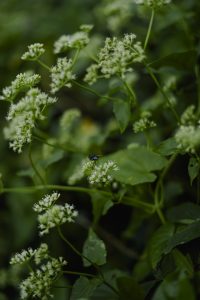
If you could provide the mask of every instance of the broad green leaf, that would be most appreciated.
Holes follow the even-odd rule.
[[[189,71],[193,70],[194,65],[195,66],[197,59],[197,52],[194,50],[190,50],[188,51],[172,53],[164,57],[150,63],[149,65],[154,68],[171,67],[178,70]]]
[[[109,155],[104,158],[107,160],[112,160],[116,162],[120,170],[113,172],[113,177],[118,181],[126,184],[135,185],[147,182],[152,182],[156,180],[156,175],[152,171],[160,170],[166,165],[167,161],[164,157],[142,146],[137,147],[132,149],[127,149],[119,151],[113,154]]]
[[[171,208],[167,211],[167,217],[170,222],[175,222],[173,223],[182,222],[186,222],[190,221],[190,222],[195,220],[200,219],[200,206],[191,202],[188,202],[175,206]]]
[[[149,247],[148,250],[150,261],[153,269],[155,269],[157,265],[165,253],[165,250],[168,244],[168,240],[173,236],[175,227],[171,224],[167,224],[162,226],[154,233],[154,234],[150,241]]]
[[[104,283],[103,283],[99,286],[98,286],[96,290],[95,290],[91,300],[108,300],[106,299],[113,300],[119,300],[119,296],[118,295],[114,290],[109,287]],[[116,279],[120,277],[125,276],[124,272],[121,271],[117,269],[111,269],[113,270],[103,272],[104,277],[107,283],[109,283],[113,288],[117,290]]]
[[[91,297],[95,289],[101,284],[102,280],[98,278],[91,279],[89,280],[88,278],[81,276],[80,278],[76,280],[75,284],[73,285],[72,294],[71,292],[70,300],[87,300],[91,299]]]
[[[200,167],[199,163],[197,159],[193,157],[191,157],[189,161],[188,167],[188,171],[190,179],[190,184],[192,185],[194,179],[198,176],[200,168]]]
[[[178,300],[196,300],[193,288],[188,278],[181,274],[180,275],[176,272],[173,273],[168,275],[164,280],[159,286],[156,291],[152,299],[153,300],[173,300],[171,299]]]
[[[196,239],[200,237],[200,221],[198,221],[186,226],[180,231],[176,233],[169,239],[168,244],[165,250],[165,253],[169,253],[172,249],[179,245],[185,244],[186,243],[192,240]]]
[[[193,277],[194,271],[193,265],[191,259],[188,257],[182,254],[178,249],[174,249],[172,253],[176,264],[179,270],[188,274],[188,276]]]
[[[113,202],[106,196],[100,192],[95,192],[97,193],[92,192],[91,194],[91,198],[93,207],[93,217],[94,217],[93,221],[95,225],[99,220],[101,216],[106,214],[109,209],[113,206]]]
[[[92,229],[91,230],[90,228],[88,237],[84,244],[83,249],[83,254],[88,260],[84,258],[83,257],[83,262],[84,266],[89,266],[93,263],[97,265],[102,265],[106,263],[106,255],[107,255],[105,246],[104,242],[100,239],[98,237]]]
[[[116,99],[113,103],[113,111],[120,128],[121,134],[125,130],[129,122],[130,118],[130,104],[124,100]]]
[[[142,289],[136,281],[131,277],[123,277],[117,279],[117,284],[119,291],[120,299],[123,300],[127,300],[127,299],[131,300],[135,300],[135,299],[139,300],[143,300],[144,298],[144,293]]]
[[[157,150],[155,151],[162,155],[171,155],[175,153],[173,152],[175,152],[177,148],[177,144],[175,140],[175,138],[171,138],[167,139],[161,142],[155,150]]]

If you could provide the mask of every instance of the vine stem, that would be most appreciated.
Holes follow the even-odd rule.
[[[49,71],[51,71],[51,68],[49,66],[39,59],[37,59],[37,62],[43,67]]]
[[[151,14],[151,16],[147,32],[144,44],[144,50],[146,50],[150,36],[151,32],[154,19],[155,13],[154,9],[152,9]]]
[[[146,64],[145,65],[145,66],[149,74],[155,83],[158,88],[160,92],[163,96],[164,98],[167,102],[167,103],[173,114],[178,123],[180,124],[181,122],[180,118],[177,113],[170,101],[168,97],[163,89],[155,75],[152,71],[150,67]]]
[[[83,272],[71,271],[64,271],[61,273],[65,274],[74,275],[85,276],[89,277],[96,278],[96,276],[92,274]]]
[[[37,168],[33,160],[31,150],[31,146],[30,144],[29,151],[29,158],[32,168],[34,171],[36,175],[39,179],[41,182],[41,183],[45,185],[46,184],[45,181],[40,173]]]
[[[154,199],[155,209],[160,219],[162,224],[165,224],[166,222],[165,218],[162,212],[161,207],[163,204],[163,185],[162,187],[163,180],[167,173],[171,167],[173,163],[177,157],[178,153],[174,153],[169,160],[167,165],[162,172],[157,182],[154,195]],[[159,192],[161,192],[161,196],[159,198]]]
[[[4,187],[1,192],[2,193],[33,193],[39,190],[39,191],[44,190],[57,190],[68,191],[81,192],[86,193],[90,195],[93,193],[101,193],[101,194],[111,198],[113,196],[111,192],[104,191],[96,189],[87,188],[83,187],[72,186],[52,185],[38,185],[34,186],[30,186],[15,188],[10,188]],[[148,203],[132,198],[128,196],[124,196],[123,199],[125,200],[124,204],[128,204],[131,203],[133,207],[134,206],[138,208],[143,209],[150,213],[152,213],[154,208],[154,204]]]
[[[118,295],[119,294],[117,290],[105,280],[104,276],[101,270],[98,265],[94,264],[89,258],[84,255],[70,242],[68,240],[63,234],[59,226],[57,227],[58,231],[58,232],[61,238],[75,253],[79,256],[83,258],[89,262],[97,271],[101,277],[105,285],[106,285],[111,289]],[[91,274],[90,275],[91,277]]]

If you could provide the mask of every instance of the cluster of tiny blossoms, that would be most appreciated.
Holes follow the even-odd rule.
[[[88,84],[92,84],[100,77],[109,78],[112,76],[118,76],[124,80],[126,73],[132,71],[130,64],[143,61],[145,57],[143,49],[140,42],[136,42],[136,35],[132,34],[127,34],[121,39],[115,38],[106,38],[104,47],[100,51],[98,57],[98,63],[93,64],[87,69],[87,73],[84,79]]]
[[[55,42],[54,47],[54,53],[56,54],[67,51],[67,50],[72,49],[81,49],[85,47],[89,42],[89,38],[88,34],[91,30],[94,27],[91,25],[83,25],[81,26],[80,27],[80,31],[77,32],[71,35],[63,35]]]
[[[150,128],[152,128],[156,126],[156,124],[153,120],[149,119],[151,118],[151,113],[149,112],[143,112],[140,119],[133,124],[133,130],[135,133],[142,132]]]
[[[37,88],[31,88],[27,93],[17,104],[11,104],[8,114],[7,119],[9,122],[9,126],[4,129],[5,138],[10,142],[9,144],[11,148],[19,153],[22,153],[22,148],[26,143],[30,143],[32,138],[32,131],[35,126],[35,121],[44,119],[43,110],[44,112],[45,107],[57,101],[56,98],[49,97],[48,95],[42,92]]]
[[[154,8],[158,8],[168,4],[171,3],[171,0],[135,0],[135,3],[138,4],[146,5]]]
[[[11,259],[10,264],[19,264],[28,263],[32,259],[38,267],[35,271],[31,271],[29,275],[26,279],[21,282],[20,287],[20,298],[23,299],[37,298],[39,299],[46,300],[53,297],[51,293],[51,288],[54,282],[62,273],[63,267],[68,263],[61,257],[57,258],[53,258],[49,255],[48,244],[42,243],[40,247],[34,250],[32,249],[24,250],[20,253],[15,254]]]
[[[177,143],[179,149],[184,152],[191,153],[195,153],[200,147],[200,121],[198,121],[195,112],[195,107],[196,106],[192,105],[188,107],[187,107],[181,117],[181,124],[177,131],[175,135],[175,139]]]
[[[30,61],[38,60],[39,57],[44,54],[45,50],[43,44],[39,43],[36,43],[28,46],[28,51],[23,54],[21,58],[23,60],[32,60]]]
[[[21,73],[17,75],[15,80],[12,81],[10,86],[6,87],[2,90],[2,94],[0,97],[1,100],[4,100],[12,102],[20,92],[25,91],[30,88],[31,88],[37,84],[40,80],[40,75],[36,74],[29,74],[28,72],[26,73]]]
[[[96,185],[102,187],[102,186],[106,186],[112,183],[113,181],[112,171],[118,171],[119,169],[115,162],[111,161],[104,162],[102,163],[98,163],[94,161],[89,161],[88,159],[82,166],[82,170],[83,174],[87,176],[88,178],[89,183],[92,185]]]
[[[64,58],[58,58],[57,63],[56,65],[51,68],[51,81],[52,79],[51,86],[51,91],[53,94],[55,93],[63,87],[71,87],[71,82],[77,77],[72,72],[73,63],[71,59],[67,59],[66,57]]]
[[[74,221],[78,214],[77,210],[75,210],[74,206],[66,203],[65,205],[59,205],[55,204],[55,200],[56,202],[60,196],[61,195],[55,192],[50,195],[46,195],[44,198],[34,205],[33,209],[38,213],[39,213],[38,218],[40,234],[41,235],[47,234],[51,228],[59,226],[67,222],[74,222]]]

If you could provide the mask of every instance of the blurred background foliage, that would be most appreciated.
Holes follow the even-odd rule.
[[[134,5],[131,0],[103,0],[99,1],[91,0],[0,0],[0,88],[9,85],[10,81],[14,79],[17,74],[29,68],[43,74],[41,86],[44,90],[48,90],[49,79],[41,67],[31,63],[23,62],[20,58],[26,49],[27,45],[37,42],[44,43],[47,50],[45,60],[49,65],[53,64],[55,59],[52,53],[53,43],[61,34],[70,34],[78,30],[81,24],[89,23],[94,24],[92,43],[88,46],[88,53],[99,46],[106,36],[119,35],[133,32],[137,35],[139,40],[144,41],[150,15],[150,10]],[[143,141],[140,135],[133,136],[132,131],[128,129],[122,138],[113,119],[111,106],[107,103],[103,106],[103,100],[74,88],[62,90],[58,95],[60,99],[58,103],[49,113],[49,119],[42,125],[44,130],[49,130],[49,135],[56,135],[58,131],[58,121],[64,111],[69,108],[75,107],[80,109],[82,113],[82,118],[79,122],[78,132],[73,132],[75,139],[83,153],[74,152],[73,156],[59,151],[50,156],[48,147],[36,147],[36,142],[32,144],[34,161],[40,161],[39,168],[45,166],[49,183],[66,184],[71,171],[89,151],[97,149],[103,153],[109,153],[115,151],[132,142]],[[18,299],[16,288],[19,282],[20,270],[8,267],[11,254],[30,246],[37,247],[39,243],[37,233],[36,215],[32,212],[32,204],[44,194],[39,192],[34,194],[13,193],[0,195],[0,288],[2,292],[0,299]],[[199,53],[200,4],[199,0],[177,0],[157,13],[153,28],[148,51],[150,62],[172,53],[186,51],[196,48]],[[145,225],[146,214],[119,205],[102,218],[99,231],[106,240],[112,240],[108,250],[111,267],[132,270],[135,263],[135,251],[140,254],[146,245],[146,240],[156,225],[152,222],[148,229]],[[3,130],[7,108],[7,103],[2,102],[0,112],[0,154],[0,171],[3,175],[3,181],[5,185],[10,187],[32,185],[33,180],[37,181],[30,169],[28,150],[22,156],[11,151],[3,136]],[[147,108],[157,111],[155,118],[160,127],[151,133],[157,143],[170,136],[175,126],[169,113],[160,114],[162,100],[155,87],[145,72],[138,67],[130,80],[135,82],[136,93],[140,102]],[[161,80],[165,84],[172,74],[176,77],[178,88],[174,96],[178,104],[177,108],[180,114],[196,98],[194,70],[187,70],[182,60],[179,68],[160,68],[158,72]],[[83,214],[81,225],[66,226],[65,231],[68,236],[80,249],[87,234],[88,223],[91,218],[91,206],[89,197],[81,194],[67,193],[62,193],[62,198],[73,202]],[[189,186],[187,174],[183,172],[187,167],[187,161],[180,157],[173,170],[171,179],[166,187],[169,202],[178,203],[180,197],[191,199],[193,193]],[[65,256],[73,269],[81,269],[80,260],[64,247],[56,235],[52,233],[46,238],[53,253]],[[80,75],[89,61],[83,52],[78,68]],[[60,290],[55,299],[67,299],[67,292]],[[103,82],[96,87],[101,91],[106,91],[107,83]],[[143,276],[142,272],[135,269],[135,273],[139,278]],[[144,265],[142,271],[147,272],[148,266]],[[183,197],[183,185],[186,190]],[[143,194],[139,187],[138,193]],[[181,181],[176,179],[181,176]]]

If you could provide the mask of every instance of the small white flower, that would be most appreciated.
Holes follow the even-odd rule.
[[[94,27],[91,25],[83,25],[80,27],[80,31],[77,32],[71,35],[63,35],[55,42],[54,47],[54,53],[58,54],[59,53],[67,51],[69,49],[81,49],[85,47],[89,42],[89,38],[88,34],[91,30]]]
[[[111,161],[108,161],[97,165],[96,163],[91,171],[90,175],[88,176],[88,180],[91,185],[106,186],[112,183],[113,179],[112,175],[110,174],[114,171],[118,171],[119,169],[115,162]]]
[[[57,63],[56,65],[51,68],[51,81],[52,79],[51,86],[51,92],[54,93],[55,93],[63,87],[71,87],[71,81],[75,79],[76,78],[75,74],[72,73],[72,68],[73,66],[72,61],[71,59],[63,58],[58,58]]]
[[[175,139],[178,145],[178,148],[184,152],[195,153],[196,150],[199,149],[200,145],[200,126],[188,125],[181,125],[177,131],[175,135]]]
[[[36,43],[28,46],[28,51],[23,54],[21,58],[23,60],[36,60],[45,52],[44,45],[40,43]]]
[[[21,299],[39,298],[39,299],[43,300],[47,300],[53,297],[51,290],[53,284],[56,279],[62,274],[62,271],[63,267],[68,263],[61,257],[57,258],[59,259],[52,258],[45,264],[41,265],[39,269],[30,273],[28,278],[21,282],[20,287],[20,295]]]
[[[22,153],[22,148],[26,143],[30,143],[32,139],[32,131],[35,126],[35,120],[43,120],[44,118],[43,112],[46,107],[47,106],[57,101],[57,99],[50,97],[46,94],[42,92],[37,88],[32,88],[27,92],[26,96],[21,99],[17,104],[11,104],[10,108],[8,113],[7,120],[10,121],[9,126],[4,129],[4,134],[6,139],[10,142],[9,144],[11,148],[19,153]]]
[[[21,73],[17,75],[15,80],[11,82],[11,85],[7,87],[4,88],[0,97],[1,100],[13,101],[20,92],[22,92],[26,91],[36,85],[40,80],[41,76],[37,74],[30,74],[30,72],[26,72],[28,73]]]
[[[156,127],[156,123],[152,120],[151,119],[151,113],[147,111],[144,111],[143,113],[142,111],[141,118],[133,124],[133,130],[135,133],[142,132],[146,130],[151,128]]]
[[[22,264],[26,262],[30,261],[30,260],[35,254],[37,250],[32,250],[34,249],[30,248],[27,250],[22,250],[21,253],[17,253],[11,258],[10,263],[11,264]]]
[[[41,200],[36,204],[34,205],[33,209],[37,212],[39,213],[38,218],[40,234],[41,235],[47,234],[51,228],[59,226],[67,222],[74,222],[75,218],[78,216],[78,212],[75,209],[73,205],[66,204],[62,206],[63,205],[59,205],[55,204],[55,202],[60,196],[61,195],[55,192],[53,194],[49,195],[47,195]]]

